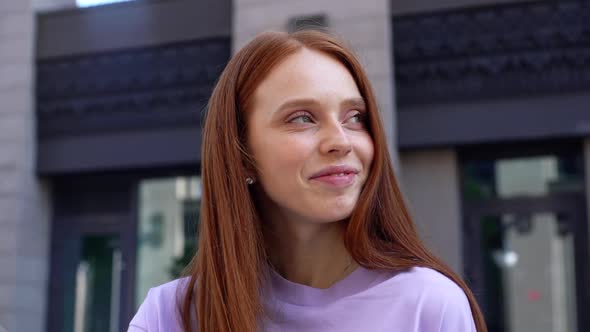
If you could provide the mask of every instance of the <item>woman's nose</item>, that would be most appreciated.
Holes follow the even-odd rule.
[[[342,125],[343,124],[337,123],[326,126],[322,129],[322,140],[320,144],[320,151],[325,154],[338,154],[345,155],[351,152],[352,146],[350,139]]]

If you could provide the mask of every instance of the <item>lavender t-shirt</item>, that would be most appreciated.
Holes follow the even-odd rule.
[[[428,268],[416,267],[404,272],[398,273],[369,270],[359,266],[353,273],[327,289],[318,289],[288,281],[275,272],[271,273],[268,296],[264,298],[265,316],[261,318],[261,331],[311,331],[357,331],[441,332],[475,332],[476,330],[468,301],[462,289],[449,279],[438,272]],[[129,331],[133,332],[146,331],[182,331],[176,308],[178,287],[183,280],[176,280],[150,290],[145,300],[130,324]]]

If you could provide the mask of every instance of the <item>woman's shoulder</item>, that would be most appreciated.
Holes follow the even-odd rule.
[[[462,288],[449,278],[434,269],[423,267],[414,267],[406,271],[398,274],[391,279],[391,286],[396,289],[396,293],[400,300],[414,308],[413,311],[416,315],[422,326],[432,326],[433,329],[426,328],[425,330],[439,331],[475,331],[475,327],[470,305],[467,297]]]
[[[148,292],[148,296],[150,295],[154,298],[163,301],[175,301],[180,294],[185,291],[188,284],[190,280],[188,276],[184,278],[176,279],[171,281],[152,288]]]
[[[166,283],[156,287],[151,288],[148,292],[144,300],[129,325],[129,331],[165,331],[180,330],[181,323],[178,311],[179,305],[185,292],[190,278],[181,278]]]
[[[391,279],[395,284],[404,286],[399,288],[414,292],[417,290],[430,291],[435,295],[444,297],[449,296],[453,297],[457,296],[461,297],[461,296],[465,297],[465,294],[462,289],[452,280],[443,274],[433,269],[426,267],[412,267],[412,268],[397,274]]]

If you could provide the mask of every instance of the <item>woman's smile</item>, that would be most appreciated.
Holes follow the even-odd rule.
[[[310,180],[335,188],[345,188],[351,186],[354,182],[356,178],[356,174],[351,173],[347,174],[342,173],[340,174],[332,174],[319,177]]]
[[[343,189],[352,186],[357,178],[357,174],[360,172],[356,168],[349,166],[343,165],[345,166],[333,166],[327,167],[316,173],[310,177],[310,181],[317,183],[321,185],[329,187],[331,189]]]

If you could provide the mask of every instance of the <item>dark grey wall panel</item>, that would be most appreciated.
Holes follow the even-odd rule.
[[[199,124],[214,85],[230,56],[230,38],[209,38],[194,41],[91,55],[65,57],[38,61],[36,79],[38,132],[41,139],[63,136],[85,136],[91,134],[119,131],[182,126],[189,124]]]
[[[412,148],[541,139],[582,137],[590,135],[590,26],[590,3],[583,1],[566,0],[562,1],[542,1],[499,4],[393,17],[394,49],[399,144],[401,148]]]
[[[590,136],[590,94],[573,94],[569,95],[549,96],[531,98],[513,99],[468,103],[406,106],[398,114],[399,125],[398,130],[400,148],[415,148],[509,141]]]
[[[404,16],[393,18],[394,47],[397,91],[395,95],[400,106],[408,105],[480,100],[510,97],[523,97],[531,94],[566,93],[573,91],[588,91],[590,87],[590,2],[565,0],[561,1],[543,1],[490,6]]]
[[[69,10],[40,14],[37,19],[37,55],[39,59],[90,53],[108,52],[114,50],[144,47],[190,40],[217,37],[229,37],[231,33],[231,0],[140,0],[88,8]]]
[[[46,139],[39,142],[38,157],[38,172],[43,175],[53,175],[97,171],[124,170],[151,167],[169,167],[179,165],[198,165],[201,153],[200,127],[188,127],[165,130],[151,131],[132,131],[114,134],[77,137]]]
[[[200,126],[206,110],[206,105],[214,85],[230,56],[229,4],[225,2],[172,0],[162,1],[143,0],[100,7],[47,14],[40,16],[41,27],[45,18],[50,28],[39,39],[39,48],[44,55],[37,59],[36,92],[38,154],[37,167],[39,173],[47,175],[71,174],[92,171],[125,170],[180,166],[198,165],[200,157]]]

